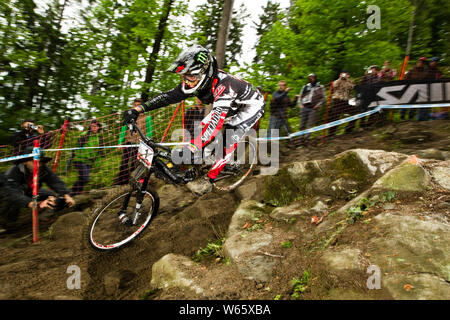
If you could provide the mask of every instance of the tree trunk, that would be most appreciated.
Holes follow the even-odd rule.
[[[165,10],[162,14],[159,22],[158,29],[153,46],[153,49],[148,61],[148,65],[146,70],[145,83],[151,83],[152,81],[156,66],[156,62],[160,49],[167,23],[174,0],[165,0],[163,5]],[[144,101],[147,101],[149,96],[149,89],[142,92],[141,97]]]
[[[223,10],[218,37],[217,41],[216,50],[216,56],[219,68],[223,68],[225,60],[225,54],[228,37],[231,21],[234,0],[224,0],[224,5]]]

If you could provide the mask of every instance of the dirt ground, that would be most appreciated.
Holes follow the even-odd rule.
[[[120,251],[110,254],[98,254],[85,246],[82,240],[82,228],[76,229],[80,232],[64,239],[54,239],[47,229],[55,220],[40,223],[41,239],[36,245],[31,243],[31,225],[26,214],[21,217],[23,224],[15,234],[0,235],[0,299],[178,299],[199,299],[194,293],[171,290],[163,292],[149,292],[152,265],[167,253],[174,253],[190,257],[198,250],[217,238],[224,237],[233,213],[239,202],[235,194],[209,193],[189,205],[177,208],[173,201],[162,205],[160,214],[156,216],[141,238]],[[313,270],[309,287],[302,295],[301,299],[324,299],[329,289],[337,285],[370,295],[375,299],[390,299],[389,294],[382,290],[372,293],[361,287],[368,275],[355,273],[352,277],[330,275],[326,269],[311,251],[311,244],[315,242],[315,227],[301,219],[294,224],[276,225],[285,229],[285,237],[273,240],[280,243],[289,240],[293,245],[289,252],[281,246],[278,251],[269,253],[280,257],[274,268],[272,281],[263,284],[248,280],[243,280],[235,266],[226,264],[224,260],[217,262],[213,259],[202,261],[199,266],[202,273],[202,284],[214,284],[217,294],[216,299],[274,299],[277,295],[281,299],[292,299],[293,288],[290,282],[294,277],[301,277],[306,270]],[[292,148],[282,145],[280,163],[284,165],[294,161],[328,158],[343,151],[356,148],[377,149],[412,154],[429,148],[450,151],[450,122],[446,120],[422,122],[406,122],[372,129],[324,140],[319,138],[306,147]],[[334,239],[332,244],[337,242],[351,245],[356,242],[362,244],[375,232],[369,225],[356,224],[347,228]],[[71,265],[80,266],[82,286],[80,290],[68,290],[67,285],[67,268]],[[420,211],[414,199],[399,204],[398,210],[415,208]],[[428,194],[424,202],[429,207],[439,198],[448,194]],[[268,232],[275,222],[268,218],[263,224]],[[368,218],[380,212],[381,208],[376,207],[368,214]],[[334,210],[345,203],[336,203]],[[169,195],[159,194],[162,199]],[[293,236],[304,233],[305,237]]]

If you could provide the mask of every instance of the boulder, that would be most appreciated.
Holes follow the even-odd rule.
[[[255,217],[264,213],[264,208],[265,208],[264,204],[258,202],[253,200],[243,200],[240,204],[232,216],[231,221],[228,228],[227,237],[230,237],[241,232],[244,225],[247,221],[251,221]]]
[[[382,277],[382,287],[388,290],[394,299],[399,300],[448,300],[450,296],[450,284],[442,279],[431,274],[389,274]]]
[[[371,263],[379,266],[383,273],[416,274],[432,274],[446,281],[450,281],[450,224],[427,217],[422,220],[415,216],[401,216],[388,213],[384,213],[375,217],[376,228],[380,230],[380,236],[372,239],[368,245]]]
[[[198,285],[199,280],[201,277],[201,272],[200,267],[195,264],[187,257],[173,254],[168,254],[152,265],[152,272],[151,287],[158,289],[162,289],[177,288],[183,290],[188,290],[198,295],[199,298],[204,296],[205,290]]]
[[[246,278],[260,282],[265,282],[270,280],[271,275],[274,264],[273,258],[260,253],[261,248],[268,246],[272,243],[272,236],[262,230],[252,231],[242,228],[246,222],[253,221],[265,214],[264,205],[252,200],[244,200],[235,212],[230,223],[223,249],[226,256],[236,265],[238,269]]]
[[[364,164],[369,171],[372,176],[381,176],[394,167],[399,164],[407,158],[406,155],[394,152],[387,152],[383,150],[354,149],[346,152],[350,153],[354,153]]]
[[[226,239],[224,246],[225,255],[234,263],[235,263],[238,269],[247,279],[254,280],[258,282],[266,282],[270,280],[272,272],[272,269],[275,263],[273,258],[259,253],[260,249],[270,245],[272,241],[272,236],[262,231],[258,231],[246,234],[244,238],[242,233],[238,233]]]
[[[450,190],[450,161],[446,161],[438,164],[431,169],[431,174],[434,180],[442,187],[448,190]]]
[[[358,191],[364,189],[383,175],[406,159],[408,156],[399,153],[376,150],[355,149],[342,152],[331,159],[299,162],[292,163],[280,169],[276,175],[265,177],[263,189],[263,199],[265,203],[269,203],[276,206],[284,206],[301,197],[307,195],[322,195],[331,196],[337,199],[344,199],[348,197],[349,192]]]
[[[390,171],[374,183],[373,188],[380,190],[388,190],[400,192],[424,192],[431,181],[430,176],[426,170],[421,166],[419,162],[414,161],[414,157],[409,160],[404,162]]]

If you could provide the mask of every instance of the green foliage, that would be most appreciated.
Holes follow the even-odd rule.
[[[293,242],[287,241],[286,242],[282,242],[282,246],[283,248],[287,248],[287,249],[291,248],[293,244],[291,243]]]
[[[301,278],[294,278],[291,282],[292,287],[293,285],[293,292],[291,295],[291,297],[297,300],[300,299],[300,295],[307,289],[310,284],[311,276],[311,270],[305,270]]]
[[[347,211],[347,223],[352,225],[363,217],[363,213],[378,203],[374,200],[371,200],[367,198],[363,197],[359,201],[357,205],[350,207]],[[395,197],[395,192],[394,195]]]
[[[379,0],[366,2],[358,0],[338,0],[329,3],[315,0],[302,0],[295,3],[288,16],[269,11],[260,17],[263,28],[258,29],[260,40],[257,46],[257,56],[253,65],[247,67],[249,78],[269,92],[276,90],[276,83],[284,77],[297,93],[307,81],[307,74],[314,72],[322,84],[326,84],[336,79],[342,69],[348,69],[354,78],[362,76],[367,67],[374,64],[382,65],[385,60],[390,60],[393,67],[399,70],[405,54],[408,32],[413,10],[412,0],[401,0],[397,1]],[[418,0],[413,39],[411,67],[419,56],[438,56],[444,59],[443,64],[448,64],[450,37],[450,26],[447,22],[450,15],[450,3],[444,2]],[[381,29],[368,29],[367,21],[371,14],[366,12],[368,5],[377,5],[381,11]]]
[[[225,238],[220,238],[213,242],[208,243],[205,247],[198,250],[193,256],[193,260],[197,262],[200,262],[206,259],[211,257],[215,258],[224,259],[225,257],[223,252],[223,248],[222,248],[225,241]]]

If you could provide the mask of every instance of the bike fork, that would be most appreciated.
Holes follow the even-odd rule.
[[[140,214],[139,211],[141,208],[143,202],[147,187],[150,177],[150,172],[145,178],[140,189],[137,190],[136,200],[136,204],[132,215],[132,219],[131,224],[134,225],[136,224]],[[120,211],[118,212],[119,220],[124,224],[130,223],[130,219],[128,218],[126,213],[128,205],[132,195],[131,191],[125,198],[122,206]]]

